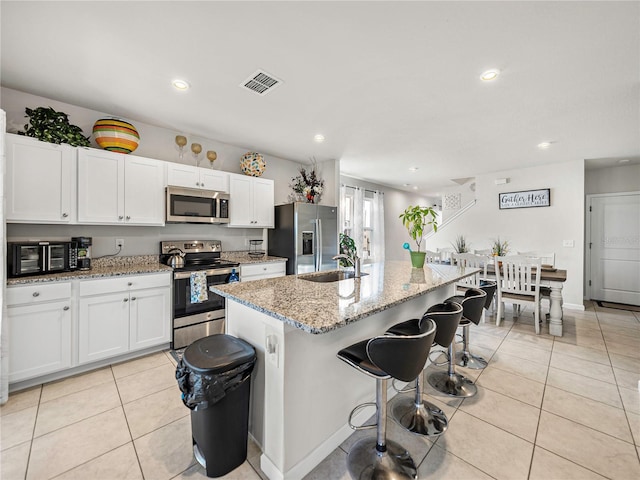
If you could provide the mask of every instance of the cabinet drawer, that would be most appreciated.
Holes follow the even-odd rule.
[[[8,306],[45,302],[55,300],[68,300],[71,296],[71,282],[57,282],[46,284],[41,283],[32,285],[6,287],[6,302]]]
[[[123,291],[131,291],[141,289],[160,287],[166,287],[171,285],[171,273],[158,274],[127,276],[114,277],[94,280],[84,280],[80,282],[79,292],[80,296],[86,296],[104,294]]]
[[[241,280],[245,277],[258,276],[262,276],[267,275],[271,277],[276,276],[285,275],[285,262],[273,262],[271,263],[261,263],[245,265],[241,265]]]

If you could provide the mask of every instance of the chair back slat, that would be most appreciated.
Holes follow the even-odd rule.
[[[541,262],[539,258],[534,258],[523,256],[497,256],[495,258],[496,266],[495,270],[498,287],[502,293],[507,293],[525,295],[532,295],[532,292],[539,291]]]
[[[491,261],[489,256],[485,255],[480,255],[469,253],[453,253],[452,257],[455,263],[461,268],[479,268],[483,269],[482,279],[487,277],[487,266]],[[462,279],[457,284],[461,286],[470,287],[480,287],[481,271],[476,274]]]
[[[433,251],[426,250],[425,253],[425,261],[428,263],[441,263],[442,257],[441,253]]]

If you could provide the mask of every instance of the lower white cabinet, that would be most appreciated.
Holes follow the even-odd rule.
[[[282,261],[283,262],[271,262],[247,264],[241,264],[240,269],[240,281],[245,282],[255,280],[273,278],[283,276],[286,274],[286,262]]]
[[[18,286],[7,288],[7,319],[9,323],[9,383],[16,382],[63,370],[72,366],[72,316],[71,285],[69,281],[50,285],[41,285]]]
[[[170,274],[137,276],[81,281],[80,288],[78,335],[79,345],[79,363],[82,364],[165,343],[170,341],[171,316],[170,312],[171,306]]]

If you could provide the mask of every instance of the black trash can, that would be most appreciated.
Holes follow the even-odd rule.
[[[183,356],[176,369],[176,378],[180,387],[184,404],[191,409],[192,438],[195,458],[205,468],[207,477],[219,477],[228,473],[242,464],[247,458],[247,448],[250,384],[250,378],[256,359],[255,349],[245,341],[226,334],[216,334],[197,340],[185,349]]]

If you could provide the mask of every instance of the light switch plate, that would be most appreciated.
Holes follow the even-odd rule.
[[[574,247],[574,240],[563,240],[563,247]]]

